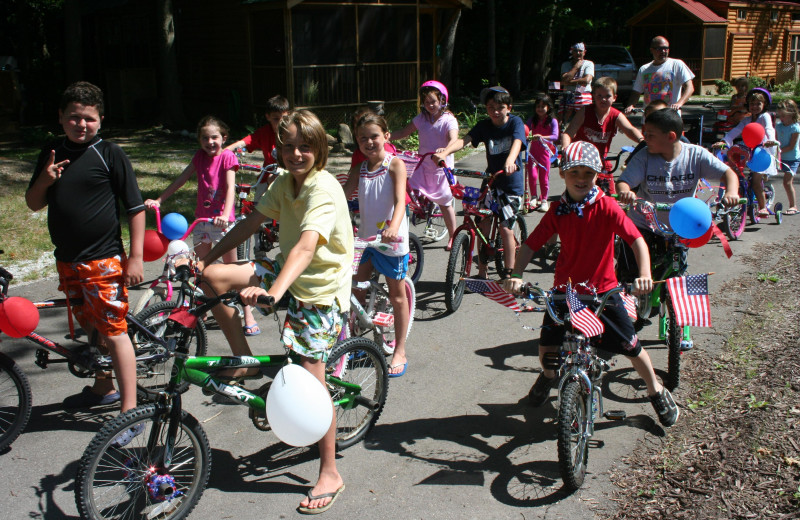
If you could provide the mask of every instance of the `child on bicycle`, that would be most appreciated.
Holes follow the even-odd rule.
[[[561,237],[561,250],[556,264],[554,287],[564,287],[571,280],[584,281],[601,295],[619,285],[614,273],[614,242],[617,235],[634,249],[640,272],[633,285],[635,294],[645,294],[652,291],[649,254],[644,240],[616,202],[595,185],[596,178],[603,169],[599,153],[592,143],[578,141],[569,145],[564,151],[560,174],[567,186],[559,201],[553,204],[521,248],[518,263],[510,279],[504,281],[504,288],[511,293],[518,293],[523,285],[522,273],[535,252],[555,233]],[[642,347],[619,294],[613,294],[602,314],[608,320],[599,347],[611,353],[625,355],[644,382],[652,405],[663,425],[670,426],[678,420],[679,412],[670,393],[656,378],[648,353]],[[564,337],[565,327],[556,325],[547,313],[544,318],[539,349],[540,364],[546,352],[556,352]],[[547,400],[551,389],[557,382],[555,371],[543,368],[528,396],[531,406],[539,406]]]
[[[505,273],[498,273],[501,277],[506,278],[515,265],[516,247],[508,247],[515,244],[513,228],[521,208],[524,194],[524,183],[522,175],[522,158],[521,154],[525,141],[524,122],[518,117],[511,114],[513,100],[509,92],[503,87],[496,86],[483,89],[481,93],[481,103],[485,104],[489,118],[480,121],[463,137],[450,142],[442,151],[434,154],[433,159],[437,164],[450,154],[462,149],[470,143],[477,147],[479,143],[484,143],[486,148],[487,171],[495,175],[490,194],[482,203],[487,206],[492,200],[498,202],[497,214],[500,221],[499,231],[504,245],[504,264],[507,268]],[[491,218],[483,218],[478,225],[485,236],[490,233]],[[478,277],[486,278],[488,267],[487,263],[479,262]]]
[[[288,291],[289,303],[282,333],[282,342],[285,347],[301,356],[301,365],[324,384],[327,357],[337,340],[343,325],[343,314],[349,310],[353,256],[353,231],[344,194],[336,178],[324,169],[329,154],[324,127],[312,112],[300,110],[292,112],[280,122],[278,134],[278,163],[281,169],[254,212],[234,227],[198,264],[205,288],[215,294],[239,289],[243,303],[255,305],[258,296],[270,295],[278,302]],[[335,450],[336,416],[335,412],[331,426],[319,444],[320,462],[319,479],[297,508],[301,513],[314,514],[326,511],[345,487],[336,467]],[[254,233],[266,218],[280,220],[280,253],[277,258],[231,264],[211,264]],[[237,324],[235,309],[221,305],[212,309],[234,355],[252,355],[242,330]],[[236,380],[261,377],[260,371],[239,369],[228,375]]]
[[[780,144],[781,159],[779,164],[780,170],[784,173],[783,184],[788,197],[789,208],[783,211],[783,215],[797,215],[796,196],[793,181],[800,159],[797,154],[800,150],[800,116],[797,105],[792,99],[785,99],[778,104],[776,130],[776,137]]]
[[[201,258],[207,255],[213,245],[219,242],[235,220],[235,173],[239,167],[237,158],[231,151],[222,147],[229,134],[229,128],[225,123],[213,116],[206,116],[197,125],[197,135],[201,149],[196,152],[191,162],[183,171],[162,193],[158,198],[145,200],[145,206],[149,209],[157,208],[187,182],[191,178],[196,176],[198,186],[195,218],[212,218],[213,222],[199,222],[194,228],[192,236],[196,254]],[[246,308],[244,329],[247,335],[260,335],[260,330],[254,319],[251,309]],[[237,259],[236,247],[225,253],[222,257],[223,263],[234,263]]]
[[[756,87],[747,92],[746,101],[750,111],[750,117],[746,117],[735,127],[726,133],[723,140],[714,144],[715,149],[725,146],[729,147],[733,145],[733,141],[741,135],[745,126],[753,121],[764,127],[765,133],[762,143],[770,154],[774,154],[773,145],[778,144],[775,138],[775,130],[773,124],[772,117],[768,111],[771,100],[771,94],[764,88]],[[759,217],[767,218],[770,214],[766,206],[766,199],[764,194],[763,183],[770,176],[778,174],[774,164],[770,165],[764,172],[752,172],[753,178],[751,185],[757,201]]]
[[[594,82],[592,90],[593,105],[582,110],[577,113],[561,136],[562,149],[567,147],[573,140],[586,141],[593,143],[599,151],[603,159],[604,169],[598,176],[598,185],[607,194],[615,194],[615,189],[613,175],[611,171],[613,167],[612,163],[606,159],[614,136],[619,130],[636,143],[641,142],[644,138],[639,130],[634,127],[623,113],[611,106],[617,98],[617,83],[613,78],[601,77]]]
[[[25,196],[28,207],[35,212],[48,207],[48,227],[55,250],[56,266],[59,274],[60,286],[68,298],[83,298],[83,304],[71,308],[79,323],[90,336],[96,330],[102,343],[110,352],[119,388],[117,392],[110,374],[96,373],[93,387],[86,386],[81,393],[67,397],[63,403],[66,408],[86,408],[120,402],[122,412],[136,407],[136,362],[134,349],[127,332],[128,286],[140,283],[143,278],[143,242],[145,223],[144,206],[134,172],[129,160],[120,147],[97,136],[104,116],[103,92],[93,84],[81,81],[70,85],[63,93],[59,110],[59,119],[66,137],[53,146],[45,146],[40,154]],[[121,240],[120,207],[124,208],[130,228],[130,245],[127,257]]]
[[[524,167],[529,180],[529,187],[531,194],[531,202],[539,211],[546,212],[549,208],[548,200],[549,188],[550,159],[551,153],[550,148],[543,143],[539,145],[533,144],[530,148],[530,156]],[[527,122],[526,125],[529,130],[529,141],[546,140],[555,145],[559,137],[559,129],[558,122],[554,117],[554,103],[548,95],[542,94],[534,99],[534,113]],[[541,194],[537,205],[537,179],[540,184]]]
[[[448,101],[448,89],[439,81],[427,81],[420,86],[419,95],[421,111],[406,127],[399,131],[391,133],[389,139],[394,141],[405,138],[417,131],[419,135],[419,155],[441,151],[451,141],[458,137],[458,123],[454,115],[447,109]],[[442,169],[432,161],[424,160],[408,182],[410,188],[418,190],[426,197],[440,206],[449,235],[449,240],[445,250],[450,250],[456,227],[456,219],[452,194],[446,177]],[[446,167],[452,168],[454,163],[452,154],[445,158]]]
[[[367,111],[355,125],[357,143],[366,160],[362,163],[358,174],[350,177],[344,187],[344,192],[347,197],[358,187],[359,207],[361,220],[358,232],[361,238],[366,238],[380,233],[383,243],[400,242],[397,250],[383,252],[373,248],[367,248],[363,253],[360,266],[354,277],[355,282],[369,280],[374,268],[385,277],[394,311],[395,335],[395,346],[389,369],[389,377],[399,377],[405,374],[408,364],[406,353],[406,337],[410,319],[409,308],[404,280],[408,271],[409,249],[408,241],[409,225],[405,209],[406,183],[406,170],[403,162],[385,151],[384,145],[390,135],[384,117]]]
[[[748,107],[746,101],[746,97],[749,85],[749,81],[747,77],[740,77],[733,82],[736,92],[731,96],[730,113],[727,119],[728,124],[735,126],[738,125],[741,120],[749,115]]]

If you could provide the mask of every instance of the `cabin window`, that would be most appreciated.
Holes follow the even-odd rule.
[[[779,12],[776,10],[772,10],[771,13],[771,21],[773,22],[777,22],[779,18]]]
[[[774,47],[774,34],[773,32],[769,32],[768,34],[768,38],[767,43],[768,48],[770,48]]]
[[[737,21],[742,21],[746,20],[747,13],[747,9],[738,9],[737,12]]]
[[[793,63],[800,61],[800,35],[791,35],[791,45],[789,55],[789,61]]]
[[[798,12],[794,12],[791,14],[791,18],[792,22],[800,22],[800,13]]]

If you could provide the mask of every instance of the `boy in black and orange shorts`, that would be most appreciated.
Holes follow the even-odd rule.
[[[145,224],[144,205],[130,161],[119,146],[103,140],[97,134],[103,118],[103,94],[99,88],[87,82],[78,82],[69,86],[63,94],[59,111],[59,120],[65,132],[65,138],[42,149],[25,197],[28,207],[35,212],[48,207],[48,227],[54,246],[61,288],[69,298],[83,298],[83,304],[74,307],[74,314],[87,333],[97,330],[101,344],[109,349],[120,391],[116,391],[111,374],[97,373],[93,387],[86,386],[83,391],[64,400],[65,408],[87,408],[121,402],[122,412],[136,407],[136,361],[125,318],[128,310],[127,287],[143,280],[143,240]],[[130,254],[126,256],[121,237],[120,220],[120,203],[127,215],[130,231]]]

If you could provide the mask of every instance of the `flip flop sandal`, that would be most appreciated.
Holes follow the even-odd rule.
[[[789,216],[796,215],[798,212],[799,211],[795,208],[790,208],[784,211],[783,210],[783,215]]]
[[[318,495],[313,495],[310,489],[306,496],[311,500],[316,500],[331,497],[330,502],[324,506],[316,508],[309,508],[305,506],[298,506],[297,511],[302,514],[306,514],[311,515],[320,514],[328,510],[333,504],[345,487],[344,483],[339,489],[332,493],[326,493]]]
[[[243,327],[244,332],[245,336],[249,337],[254,336],[261,334],[261,331],[257,323],[252,325]]]

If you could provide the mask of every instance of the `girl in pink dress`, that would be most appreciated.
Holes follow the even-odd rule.
[[[403,129],[389,135],[391,140],[403,139],[417,131],[419,135],[419,155],[443,151],[447,144],[458,137],[458,124],[454,115],[447,109],[448,91],[444,85],[436,81],[426,81],[419,89],[421,112]],[[450,236],[446,250],[450,250],[456,225],[456,221],[452,194],[444,172],[432,161],[426,158],[408,181],[409,187],[419,190],[424,196],[439,205]],[[449,155],[445,160],[447,167],[452,168],[454,163],[453,156]]]
[[[534,105],[534,113],[526,124],[530,131],[529,138],[531,142],[530,155],[525,167],[528,178],[531,197],[531,206],[545,212],[549,209],[548,195],[549,191],[549,178],[551,149],[546,142],[537,143],[533,141],[545,140],[554,145],[559,137],[559,128],[557,120],[553,117],[554,106],[550,97],[545,95],[536,98]],[[541,196],[537,205],[537,179],[540,186]]]

